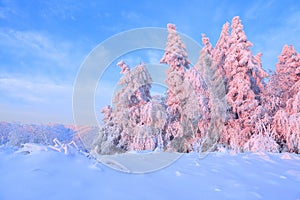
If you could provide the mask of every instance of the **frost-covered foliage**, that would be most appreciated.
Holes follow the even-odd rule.
[[[221,135],[221,142],[224,143],[237,150],[242,150],[245,143],[249,140],[251,135],[257,134],[255,126],[259,111],[263,109],[258,109],[260,105],[260,93],[263,88],[263,82],[262,80],[266,75],[261,66],[259,56],[253,56],[249,48],[253,45],[248,41],[239,17],[234,17],[232,21],[230,35],[229,32],[229,23],[224,24],[217,47],[213,52],[212,56],[216,65],[218,66],[220,74],[224,76],[226,92],[226,98],[228,105],[227,115],[225,125]]]
[[[183,152],[187,152],[194,149],[194,143],[205,135],[209,126],[209,118],[208,95],[207,86],[200,72],[198,67],[190,68],[189,66],[189,62],[185,46],[180,37],[177,33],[175,25],[171,24],[168,24],[168,29],[169,35],[165,50],[161,63],[165,63],[170,66],[167,71],[166,83],[168,87],[166,100],[167,112],[167,119],[165,139],[167,144],[167,149]]]
[[[167,110],[167,121],[165,139],[168,145],[168,149],[179,151],[185,151],[185,144],[187,141],[186,135],[190,137],[190,130],[194,130],[193,129],[192,125],[184,112],[184,107],[189,105],[185,105],[185,100],[189,98],[187,91],[190,91],[189,86],[185,80],[185,73],[188,68],[189,70],[189,63],[188,56],[186,51],[185,46],[180,37],[177,33],[175,25],[171,24],[167,25],[169,34],[168,39],[163,57],[161,60],[161,63],[165,63],[169,65],[167,72],[166,83],[168,87],[166,100]],[[192,96],[193,101],[196,96]],[[195,116],[190,116],[191,119]],[[194,114],[198,116],[198,113]],[[193,115],[194,113],[190,114]]]
[[[188,151],[195,150],[195,143],[202,142],[196,146],[202,145],[203,141],[198,139],[204,138],[208,131],[210,119],[209,98],[208,88],[200,69],[204,63],[204,65],[210,63],[209,57],[206,63],[202,57],[199,62],[192,68],[188,70],[185,74],[186,85],[189,85],[189,92],[190,94],[186,101],[186,105],[185,112],[191,125],[191,129],[192,133],[190,133],[192,138],[189,142],[189,147]]]
[[[176,26],[172,24],[167,25],[169,35],[168,36],[164,54],[160,62],[168,65],[166,76],[167,93],[165,97],[154,98],[150,96],[151,77],[144,65],[139,65],[132,69],[122,61],[118,63],[123,76],[119,82],[123,87],[113,98],[114,105],[102,108],[105,124],[101,129],[100,133],[94,143],[94,150],[101,154],[110,154],[132,150],[153,150],[157,148],[170,151],[184,152],[195,151],[210,151],[222,146],[237,151],[267,151],[278,152],[287,151],[300,153],[300,56],[292,46],[284,46],[274,74],[270,76],[263,70],[261,60],[262,53],[253,55],[250,49],[253,45],[247,38],[240,19],[237,15],[232,20],[231,25],[227,21],[223,26],[219,39],[214,48],[206,35],[202,33],[202,40],[203,46],[197,63],[191,68],[186,47],[176,31]],[[263,81],[266,77],[270,78],[267,84]]]
[[[269,115],[273,117],[272,126],[275,136],[276,141],[281,145],[281,149],[299,153],[300,151],[300,54],[298,54],[292,46],[285,45],[282,50],[281,54],[278,58],[278,62],[276,66],[276,71],[271,77],[269,82],[267,85],[267,90],[265,93],[265,101],[266,107],[269,111]]]
[[[211,55],[213,60],[214,65],[218,68],[217,69],[222,76],[224,76],[224,81],[227,81],[225,74],[225,71],[223,66],[225,61],[226,55],[226,53],[229,47],[229,34],[230,26],[229,22],[227,22],[223,25],[221,33],[215,47],[212,51]]]
[[[199,71],[205,82],[207,87],[207,93],[209,101],[207,106],[209,109],[209,114],[207,111],[203,114],[209,119],[206,123],[207,128],[204,135],[202,137],[201,151],[208,151],[216,149],[216,144],[219,140],[224,126],[224,122],[226,114],[226,110],[228,106],[226,100],[225,81],[222,75],[222,69],[213,59],[213,55],[214,50],[211,45],[208,38],[202,33],[202,42],[204,46],[202,50],[198,61],[195,66]],[[202,128],[206,125],[202,124]]]
[[[162,131],[165,125],[166,118],[165,113],[165,108],[161,101],[159,100],[152,99],[150,92],[151,84],[152,80],[149,73],[144,65],[141,64],[132,69],[122,61],[117,64],[121,69],[121,73],[124,74],[118,83],[123,86],[114,97],[113,102],[114,103],[113,107],[109,106],[104,107],[102,111],[104,115],[104,120],[105,124],[102,128],[94,144],[95,152],[102,154],[111,154],[123,152],[130,150],[143,150],[148,149],[153,150],[156,148],[163,148]]]
[[[26,124],[14,123],[0,122],[0,145],[5,144],[11,146],[20,146],[26,143],[34,143],[48,145],[52,145],[55,138],[64,143],[69,143],[72,139],[76,132],[72,129],[60,124],[46,125]]]
[[[266,152],[273,152],[278,153],[279,151],[279,146],[274,139],[274,137],[270,127],[270,125],[268,125],[268,127],[263,126],[265,125],[261,125],[258,127],[263,128],[263,130],[259,130],[259,133],[257,134],[252,135],[249,140],[245,143],[243,147],[244,151],[261,152],[261,151]]]

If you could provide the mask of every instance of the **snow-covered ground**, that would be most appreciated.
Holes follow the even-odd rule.
[[[0,200],[23,199],[96,199],[201,199],[291,199],[295,200],[300,199],[300,155],[291,154],[249,153],[242,154],[220,153],[211,153],[204,157],[196,153],[184,154],[171,165],[160,170],[151,173],[135,174],[120,172],[100,163],[84,154],[75,152],[67,154],[53,150],[49,146],[33,145],[28,145],[21,149],[14,149],[2,146],[0,150]],[[131,157],[137,155],[137,163],[141,154],[137,153],[129,153]],[[133,165],[136,160],[131,158],[127,160]]]

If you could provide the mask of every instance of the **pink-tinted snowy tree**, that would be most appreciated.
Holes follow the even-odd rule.
[[[201,73],[202,68],[207,67],[210,63],[209,58],[203,55],[199,61],[198,61],[194,67],[187,70],[184,76],[185,84],[188,90],[189,94],[188,98],[186,99],[185,106],[183,110],[184,113],[191,125],[190,131],[191,139],[188,143],[187,150],[199,151],[203,142],[202,138],[204,138],[208,131],[210,119],[209,98],[208,88],[206,83]],[[207,55],[204,50],[202,50],[203,54]]]
[[[261,66],[259,56],[253,56],[249,48],[253,45],[247,40],[240,18],[237,16],[233,18],[231,28],[231,35],[225,40],[226,32],[228,26],[225,24],[223,28],[225,34],[221,34],[222,38],[221,39],[229,43],[223,45],[226,52],[224,53],[219,52],[215,57],[219,57],[219,66],[224,59],[223,69],[226,79],[226,88],[227,92],[226,96],[229,107],[227,114],[227,120],[221,138],[222,142],[229,145],[236,150],[242,150],[245,143],[249,140],[250,136],[256,133],[255,127],[255,123],[258,118],[264,114],[259,113],[264,110],[260,108],[260,93],[263,88],[263,79],[266,75]],[[219,46],[222,44],[220,41]]]
[[[221,33],[214,49],[212,50],[211,55],[213,62],[213,66],[216,66],[217,70],[218,70],[220,75],[224,76],[223,78],[226,84],[227,82],[227,78],[224,69],[224,64],[226,56],[226,54],[229,48],[229,40],[230,32],[229,34],[230,26],[229,22],[227,22],[223,25]]]
[[[106,123],[101,130],[99,135],[95,142],[95,147],[97,152],[101,154],[110,154],[114,153],[121,152],[128,150],[133,143],[135,130],[134,130],[141,121],[141,107],[151,100],[151,96],[150,95],[151,79],[150,75],[146,69],[143,65],[139,65],[131,71],[130,67],[122,61],[117,64],[121,69],[120,73],[125,75],[120,79],[119,84],[123,86],[120,91],[118,91],[114,97],[113,102],[115,104],[113,108],[109,106],[104,107],[102,111],[104,114],[104,122]]]
[[[285,45],[282,50],[281,54],[278,58],[278,62],[276,66],[276,72],[271,76],[270,80],[267,85],[267,95],[272,97],[267,100],[269,103],[268,108],[271,110],[273,115],[280,108],[286,108],[286,104],[289,98],[294,95],[293,90],[290,90],[296,83],[299,79],[299,60],[299,56],[292,46]]]
[[[199,117],[199,108],[197,99],[197,95],[191,83],[191,79],[202,82],[198,78],[194,70],[190,71],[186,76],[186,72],[189,68],[189,64],[190,64],[185,46],[180,37],[177,33],[175,25],[171,24],[167,25],[169,34],[165,50],[161,63],[165,63],[169,65],[167,72],[167,76],[166,83],[168,87],[166,100],[167,110],[167,124],[165,132],[165,139],[168,149],[182,152],[189,151],[189,140],[192,138],[195,131],[194,121]]]
[[[278,58],[278,62],[276,66],[276,71],[272,76],[267,86],[267,91],[265,96],[266,102],[266,106],[270,111],[270,115],[274,116],[272,126],[275,133],[276,141],[281,145],[282,151],[285,151],[286,149],[291,152],[300,152],[300,99],[299,101],[300,93],[300,54],[298,54],[292,46],[285,45],[282,50],[281,54]]]
[[[107,106],[103,108],[102,112],[104,115],[104,120],[105,124],[101,130],[99,135],[95,142],[95,152],[102,154],[110,154],[122,152],[129,150],[153,150],[158,147],[163,149],[164,145],[162,139],[162,132],[166,119],[164,106],[158,101],[151,101],[150,89],[152,80],[149,73],[143,63],[131,70],[129,66],[121,60],[117,65],[121,68],[121,73],[125,75],[119,80],[119,84],[123,86],[114,96],[113,100],[114,106]]]
[[[213,54],[216,50],[212,48],[212,46],[207,37],[202,33],[202,42],[204,46],[200,53],[199,59],[195,66],[198,70],[203,78],[207,87],[205,91],[208,101],[207,109],[203,113],[205,117],[201,126],[206,128],[205,134],[201,138],[201,151],[211,151],[216,149],[216,145],[220,138],[221,132],[223,130],[226,113],[227,104],[224,78],[222,75],[223,70],[222,66],[220,62],[217,64],[212,58]]]

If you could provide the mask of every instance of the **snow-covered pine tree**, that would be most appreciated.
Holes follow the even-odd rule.
[[[224,78],[222,75],[222,67],[221,63],[217,64],[212,58],[213,54],[216,50],[212,48],[212,46],[205,34],[202,34],[202,42],[204,46],[200,53],[199,59],[195,66],[195,68],[199,71],[205,82],[206,86],[205,94],[206,94],[208,101],[208,108],[204,114],[206,120],[204,120],[202,126],[206,127],[206,131],[204,136],[202,138],[202,144],[201,151],[210,151],[215,149],[224,126],[224,120],[225,120],[227,104]]]
[[[224,53],[225,57],[223,67],[225,76],[227,79],[226,86],[227,92],[226,96],[229,106],[225,128],[221,138],[223,143],[228,143],[233,148],[240,151],[251,135],[255,133],[255,121],[260,114],[256,113],[262,109],[256,110],[260,104],[260,95],[259,97],[261,83],[264,76],[261,70],[260,62],[257,61],[258,57],[253,57],[249,47],[254,46],[247,39],[247,38],[240,20],[238,16],[233,18],[231,28],[231,33],[228,39],[228,50]],[[226,24],[225,26],[225,32],[226,30]]]
[[[169,65],[167,72],[167,76],[166,83],[168,87],[166,100],[167,110],[167,123],[165,131],[165,140],[168,145],[169,149],[181,152],[188,151],[188,141],[192,136],[194,132],[193,120],[198,114],[197,109],[192,109],[194,105],[191,100],[197,104],[196,97],[187,78],[185,80],[185,75],[186,71],[189,67],[190,62],[188,59],[188,55],[184,44],[179,36],[176,31],[176,26],[172,24],[168,24],[167,27],[169,33],[164,55],[161,60],[161,63],[165,63]]]
[[[294,95],[288,100],[287,105],[287,112],[289,113],[288,124],[285,125],[286,133],[285,131],[285,136],[287,144],[288,150],[291,152],[300,153],[300,81],[299,81],[294,85],[292,89],[294,91]]]
[[[221,33],[215,47],[212,51],[211,55],[213,62],[213,66],[216,66],[217,70],[218,70],[220,75],[222,75],[226,85],[227,81],[227,78],[224,69],[224,64],[226,56],[229,46],[229,34],[230,26],[229,22],[227,22],[223,25]]]
[[[289,46],[285,45],[282,50],[281,54],[278,58],[278,62],[276,65],[276,69],[275,73],[271,76],[270,80],[267,85],[267,91],[268,89],[267,95],[272,97],[268,99],[269,104],[269,108],[270,108],[273,114],[280,108],[286,108],[286,104],[288,100],[293,94],[291,94],[291,89],[299,79],[299,76],[297,72],[299,63],[299,59],[298,55],[293,46]]]
[[[277,142],[280,144],[283,151],[285,146],[287,147],[288,151],[300,153],[300,84],[300,54],[298,54],[292,46],[285,45],[282,50],[281,54],[278,58],[278,62],[276,66],[276,71],[272,76],[267,86],[268,90],[265,96],[266,102],[270,102],[267,105],[270,110],[270,115],[274,116],[272,126],[274,130]]]
[[[96,151],[101,154],[110,154],[127,151],[128,149],[132,148],[134,141],[136,141],[135,137],[138,125],[141,123],[141,108],[151,99],[150,92],[151,84],[152,80],[149,73],[144,65],[140,64],[132,70],[130,68],[125,62],[121,61],[117,64],[121,69],[121,74],[125,75],[120,79],[118,84],[124,86],[114,95],[113,100],[114,105],[112,109],[110,106],[104,107],[102,111],[104,115],[104,120],[105,124],[102,128],[98,137],[95,142]]]
[[[166,108],[162,100],[160,99],[154,99],[154,98],[149,102],[148,103],[141,107],[141,122],[138,127],[137,131],[134,138],[134,142],[131,149],[138,150],[153,150],[157,148],[158,149],[163,150],[165,146],[164,142],[163,131],[166,123],[167,117],[166,112]]]
[[[187,97],[185,105],[183,109],[184,114],[190,122],[191,131],[191,135],[192,139],[188,141],[190,141],[188,145],[190,150],[199,151],[202,147],[203,139],[207,134],[208,129],[210,120],[209,97],[207,85],[204,79],[201,74],[201,70],[206,64],[210,62],[209,59],[205,61],[201,60],[196,63],[194,67],[187,70],[184,76],[184,83],[190,95]],[[201,51],[204,52],[204,50]]]
[[[110,154],[124,152],[130,150],[153,150],[158,147],[160,148],[164,148],[162,133],[166,121],[165,108],[161,101],[152,100],[150,93],[151,84],[152,80],[150,75],[145,66],[141,64],[132,69],[124,62],[120,61],[117,65],[121,68],[121,73],[125,75],[119,80],[119,84],[123,86],[114,96],[113,99],[114,107],[108,106],[103,108],[102,112],[104,115],[104,120],[105,124],[102,128],[98,137],[95,141],[95,151],[100,154]]]

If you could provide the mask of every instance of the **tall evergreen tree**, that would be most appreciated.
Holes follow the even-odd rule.
[[[249,48],[253,45],[247,39],[247,38],[240,20],[238,16],[233,18],[231,28],[231,33],[228,39],[228,48],[226,53],[225,51],[225,58],[223,66],[225,77],[226,75],[227,81],[226,86],[228,91],[226,95],[227,100],[230,107],[229,107],[227,120],[222,139],[224,143],[229,143],[232,148],[241,149],[245,143],[255,131],[255,120],[258,116],[257,112],[257,108],[260,104],[259,93],[259,88],[262,83],[263,76],[259,77],[255,71],[262,70],[259,62],[257,62],[257,57],[253,57]]]
[[[285,45],[282,50],[281,54],[278,58],[278,62],[276,66],[276,72],[272,75],[267,87],[268,89],[266,95],[266,99],[267,105],[270,110],[270,115],[274,117],[272,125],[275,133],[277,142],[281,144],[282,148],[286,147],[289,151],[294,152],[300,152],[300,91],[300,54],[298,54],[292,46]]]
[[[208,103],[209,113],[205,113],[207,120],[209,116],[209,118],[206,122],[206,133],[202,140],[202,151],[210,151],[215,149],[218,142],[224,126],[224,121],[226,116],[227,100],[226,102],[225,80],[223,75],[223,67],[220,62],[215,62],[213,59],[214,53],[217,49],[213,49],[211,44],[208,39],[203,33],[202,38],[202,42],[204,46],[200,54],[199,60],[196,65],[207,86],[206,92],[208,96]],[[221,54],[225,55],[225,51]]]
[[[137,150],[141,150],[149,148],[153,149],[155,146],[152,136],[145,132],[144,123],[142,120],[144,117],[142,112],[151,99],[150,90],[152,80],[149,73],[143,64],[138,65],[132,71],[127,64],[121,61],[117,64],[121,69],[121,73],[125,75],[119,80],[119,84],[123,86],[120,91],[117,92],[113,99],[114,107],[107,106],[103,108],[105,126],[101,130],[98,138],[95,143],[97,152],[101,154],[110,154],[118,152],[123,152],[132,149]]]
[[[168,148],[173,149],[179,151],[186,151],[185,144],[191,136],[193,131],[193,127],[186,112],[184,111],[188,105],[188,101],[191,89],[190,88],[190,84],[187,84],[185,77],[186,70],[189,69],[189,64],[188,55],[184,44],[179,36],[176,31],[176,26],[172,24],[168,24],[167,26],[169,34],[164,54],[161,60],[161,63],[165,63],[169,65],[167,72],[167,76],[166,83],[168,87],[166,100],[168,119],[166,128],[165,132],[165,139],[168,144]]]
[[[226,22],[223,26],[221,32],[221,33],[215,47],[212,51],[211,56],[213,61],[213,65],[217,67],[218,70],[220,75],[224,76],[224,81],[226,81],[225,83],[227,83],[227,78],[225,75],[224,66],[224,64],[226,56],[227,51],[229,47],[229,40],[230,32],[229,34],[230,29],[230,25],[229,22]]]

